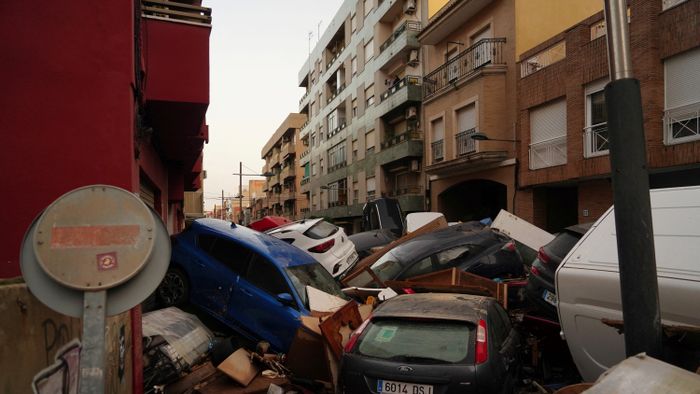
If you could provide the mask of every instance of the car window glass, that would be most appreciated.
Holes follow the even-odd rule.
[[[325,221],[321,220],[304,232],[307,237],[314,239],[321,239],[329,237],[334,234],[338,231],[338,227]]]
[[[397,275],[403,270],[403,266],[398,260],[394,254],[390,251],[383,256],[369,268],[377,275],[377,277],[383,281],[387,280],[391,280],[397,277]]]
[[[220,262],[235,272],[241,274],[245,273],[246,268],[251,255],[251,251],[243,246],[233,241],[217,237],[209,253],[213,257]]]
[[[434,271],[432,260],[432,256],[428,256],[418,261],[400,275],[399,279],[405,279],[432,272]]]
[[[216,239],[217,238],[212,235],[206,234],[200,234],[197,238],[197,244],[200,249],[208,253],[210,252],[214,243]]]
[[[489,324],[492,326],[493,338],[496,349],[500,349],[503,341],[506,335],[504,335],[505,329],[504,324],[499,314],[496,309],[493,305],[489,309]]]
[[[440,268],[444,268],[452,266],[458,266],[461,264],[466,262],[477,255],[482,249],[482,248],[476,245],[466,244],[468,245],[460,245],[437,253],[437,263]]]
[[[563,232],[558,235],[555,239],[545,246],[545,249],[553,255],[563,259],[567,253],[571,250],[578,240],[579,240],[580,236],[576,236],[569,232]]]
[[[376,206],[372,206],[370,213],[369,222],[370,220],[370,228],[371,230],[378,229],[380,228],[379,215]]]
[[[312,264],[304,264],[286,268],[288,275],[291,280],[296,291],[306,308],[309,308],[306,290],[307,285],[318,289],[332,295],[347,299],[347,297],[342,291],[337,283],[326,269],[317,262]]]
[[[263,257],[255,253],[254,252],[245,277],[251,284],[273,295],[277,295],[283,293],[291,293],[289,287],[286,282],[280,271]]]

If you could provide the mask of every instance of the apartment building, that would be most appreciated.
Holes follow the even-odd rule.
[[[301,129],[300,137],[304,148],[300,155],[299,165],[302,169],[301,191],[308,206],[307,215],[328,217],[351,232],[359,229],[361,210],[367,200],[384,196],[397,198],[405,212],[424,210],[424,189],[422,185],[423,130],[420,124],[422,93],[421,83],[420,48],[417,36],[421,29],[421,16],[427,11],[427,3],[416,0],[345,0],[299,72],[299,86],[307,89],[299,103],[300,112],[308,117],[308,121]]]
[[[269,175],[261,191],[266,193],[265,197],[255,201],[255,217],[260,218],[267,215],[283,216],[293,220],[301,219],[305,215],[307,206],[305,197],[300,192],[300,184],[303,174],[303,169],[299,164],[297,153],[302,151],[304,147],[300,137],[300,130],[307,120],[307,114],[290,113],[270,138],[261,151],[261,157],[266,161],[261,173]]]
[[[519,153],[519,187],[516,198],[516,212],[522,217],[553,232],[569,224],[596,220],[612,203],[612,196],[604,88],[609,80],[605,23],[603,13],[597,12],[571,28],[554,35],[519,55],[517,91],[518,133],[522,148]],[[680,0],[630,0],[628,8],[633,74],[640,82],[648,163],[651,187],[668,187],[700,184],[700,24],[696,23],[700,15],[700,2]]]

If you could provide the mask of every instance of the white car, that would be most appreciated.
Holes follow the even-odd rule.
[[[306,219],[283,225],[265,232],[311,254],[335,279],[352,268],[359,259],[354,245],[348,238],[343,229],[320,218],[318,219]]]

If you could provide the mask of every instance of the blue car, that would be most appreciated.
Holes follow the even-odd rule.
[[[158,299],[166,306],[180,305],[188,301],[206,311],[216,318],[237,331],[253,339],[267,340],[276,351],[286,352],[289,348],[299,325],[301,316],[310,314],[306,285],[310,286],[342,298],[346,298],[335,280],[313,257],[299,249],[269,235],[224,221],[215,219],[198,219],[184,232],[172,238],[172,254],[171,265],[157,292]]]

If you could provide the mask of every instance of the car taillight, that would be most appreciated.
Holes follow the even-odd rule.
[[[539,271],[535,266],[531,266],[530,270],[531,274],[538,276],[540,276],[540,272]]]
[[[311,252],[316,253],[324,253],[334,246],[335,242],[335,239],[330,239],[330,240],[309,249],[307,249]]]
[[[344,348],[344,353],[350,353],[354,348],[359,338],[363,331],[369,323],[371,319],[371,315],[352,333],[349,339]]]
[[[537,258],[542,262],[546,264],[548,264],[551,260],[551,259],[546,253],[543,248],[544,247],[541,247],[538,252]]]
[[[487,326],[486,323],[483,319],[478,322],[476,341],[476,353],[475,357],[476,361],[476,364],[482,364],[486,362],[488,358]]]
[[[500,249],[505,250],[512,252],[515,252],[516,250],[516,246],[514,242],[513,241],[509,241]]]

